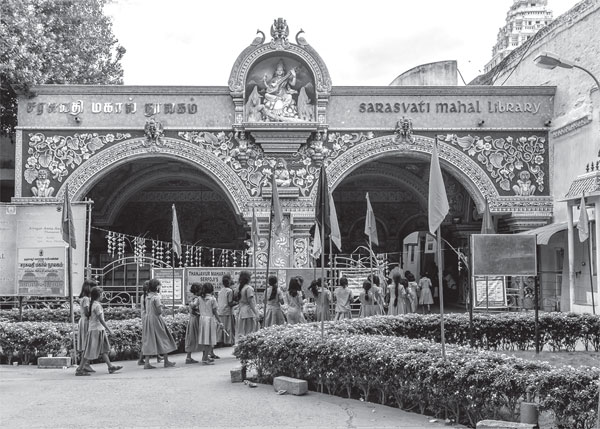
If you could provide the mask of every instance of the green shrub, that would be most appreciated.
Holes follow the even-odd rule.
[[[462,423],[474,427],[477,421],[491,419],[517,420],[520,401],[540,400],[541,409],[551,411],[555,414],[557,422],[565,422],[572,427],[588,428],[596,415],[593,400],[597,405],[599,368],[583,370],[570,379],[568,370],[558,370],[545,363],[536,363],[485,351],[473,352],[473,348],[458,346],[446,346],[446,360],[442,360],[441,345],[434,342],[389,336],[390,329],[382,328],[388,336],[374,333],[380,321],[374,318],[352,321],[341,324],[327,322],[327,335],[321,340],[319,324],[310,324],[270,327],[242,338],[236,346],[234,353],[244,365],[257,368],[258,377],[263,381],[268,381],[277,376],[284,375],[307,380],[313,390],[326,390],[330,393],[396,406],[408,410],[418,409],[423,414],[447,415]],[[370,331],[368,335],[347,335],[350,328]],[[553,391],[565,392],[554,397]],[[572,393],[567,401],[568,392]]]

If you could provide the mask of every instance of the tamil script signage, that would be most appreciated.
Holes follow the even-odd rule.
[[[61,228],[61,205],[49,203],[36,205],[0,204],[0,296],[67,296],[66,273],[66,244],[62,239]],[[74,203],[72,207],[73,213],[77,248],[72,251],[72,276],[73,294],[78,295],[83,282],[85,273],[86,223],[86,205]]]

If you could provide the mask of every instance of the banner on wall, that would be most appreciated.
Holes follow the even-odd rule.
[[[65,283],[66,275],[66,244],[63,240],[61,232],[62,208],[60,203],[37,204],[35,205],[2,203],[0,209],[0,296],[26,296],[30,295],[45,296],[44,290],[50,290],[49,296],[66,296],[67,288]],[[86,225],[86,203],[72,203],[76,242],[83,244],[72,251],[72,267],[73,295],[78,296],[85,274]],[[44,272],[47,277],[47,284],[52,287],[39,286]],[[57,292],[59,280],[54,277],[55,273],[63,284],[60,294]],[[51,266],[62,262],[63,266],[59,276],[56,266]],[[37,271],[29,271],[31,263],[38,264]],[[34,288],[33,275],[38,279],[38,286]],[[40,257],[40,251],[45,255]],[[27,282],[30,286],[25,286]]]

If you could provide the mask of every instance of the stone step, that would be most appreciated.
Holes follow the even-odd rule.
[[[494,420],[484,420],[476,423],[476,429],[535,429],[539,426],[533,424],[527,423],[510,422],[506,421]]]
[[[38,368],[56,368],[71,367],[71,357],[38,357]]]
[[[302,380],[294,378],[284,376],[280,376],[274,378],[273,382],[274,390],[279,392],[283,390],[290,394],[299,396],[307,393],[308,389],[308,385],[306,380]]]

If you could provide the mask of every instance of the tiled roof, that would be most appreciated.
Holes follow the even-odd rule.
[[[579,198],[583,195],[584,191],[586,196],[591,195],[600,195],[600,171],[596,171],[579,176],[572,183],[569,190],[565,196],[565,200],[569,200]]]

